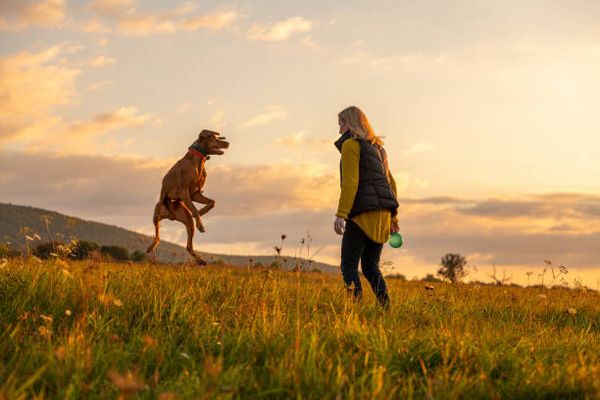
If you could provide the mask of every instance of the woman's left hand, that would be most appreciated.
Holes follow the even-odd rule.
[[[344,219],[340,217],[336,217],[335,221],[334,222],[334,228],[335,232],[339,235],[342,235],[344,231],[345,225],[345,221]]]
[[[392,221],[390,227],[390,233],[395,233],[399,232],[399,225],[398,221]]]

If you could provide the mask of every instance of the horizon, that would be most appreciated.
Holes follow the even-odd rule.
[[[152,214],[163,176],[203,128],[218,130],[231,141],[231,149],[207,162],[206,196],[216,200],[216,207],[202,219],[207,232],[194,234],[196,251],[235,254],[271,255],[282,233],[295,244],[310,233],[320,261],[338,265],[340,239],[332,230],[338,195],[337,112],[353,103],[365,111],[376,132],[384,138],[392,172],[398,184],[400,229],[407,242],[399,251],[386,246],[381,260],[393,263],[393,272],[410,277],[434,273],[444,253],[460,253],[479,269],[476,276],[487,276],[494,264],[499,272],[507,270],[518,284],[530,272],[544,269],[544,259],[569,268],[570,283],[577,275],[591,288],[600,286],[600,171],[597,105],[600,101],[600,3],[591,0],[510,2],[460,0],[452,3],[379,1],[374,4],[308,1],[301,4],[242,0],[232,2],[204,1],[161,2],[154,0],[26,1],[0,2],[0,202],[33,206],[153,235]],[[164,239],[181,245],[185,240],[185,228],[167,221],[160,232]]]

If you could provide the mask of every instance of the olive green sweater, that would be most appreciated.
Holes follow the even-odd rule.
[[[354,202],[358,187],[359,182],[360,144],[356,139],[348,139],[343,143],[341,154],[341,163],[342,177],[341,192],[336,216],[347,219]],[[378,243],[383,243],[387,242],[390,232],[390,226],[392,221],[391,212],[386,209],[363,212],[351,219],[356,223],[371,240]],[[397,198],[397,193],[396,184],[391,174],[387,171],[391,189]],[[394,217],[393,221],[397,221],[397,217]]]

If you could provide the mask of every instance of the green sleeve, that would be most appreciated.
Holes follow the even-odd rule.
[[[360,145],[355,139],[349,139],[342,145],[341,160],[341,175],[342,179],[341,188],[341,192],[336,216],[347,219],[353,205],[357,190],[358,190],[359,179]]]

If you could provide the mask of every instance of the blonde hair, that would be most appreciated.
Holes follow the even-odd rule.
[[[355,106],[351,106],[339,112],[338,118],[345,122],[352,135],[356,138],[359,138],[370,142],[375,145],[383,145],[382,139],[376,135],[368,120],[368,119],[364,112]]]

